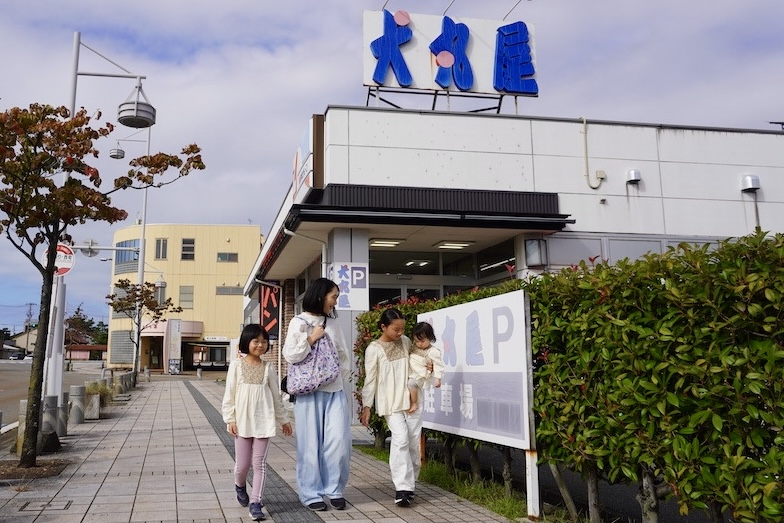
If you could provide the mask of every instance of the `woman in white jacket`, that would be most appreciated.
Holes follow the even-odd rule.
[[[339,290],[334,282],[325,278],[318,278],[307,288],[302,301],[303,312],[292,319],[289,324],[283,349],[283,356],[289,364],[295,364],[305,359],[316,342],[326,334],[333,343],[337,351],[340,364],[341,374],[335,381],[320,386],[313,393],[297,395],[294,405],[297,451],[297,480],[299,497],[302,504],[314,511],[328,510],[324,498],[328,498],[331,506],[339,511],[346,508],[344,492],[349,476],[351,445],[349,406],[351,361],[351,353],[343,335],[335,322],[327,319],[334,319]]]

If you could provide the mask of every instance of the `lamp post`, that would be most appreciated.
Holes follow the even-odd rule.
[[[143,197],[140,229],[140,236],[138,252],[138,275],[137,282],[140,287],[144,285],[144,280],[146,257],[146,222],[148,186],[143,189]],[[141,353],[141,307],[137,305],[136,319],[135,324],[136,329],[135,338],[135,347],[132,359],[132,369],[135,373],[139,371]],[[141,142],[146,140],[138,140],[130,138],[118,139],[116,147],[110,151],[110,157],[114,159],[123,159],[125,156],[125,151],[120,147],[120,142],[129,141]],[[147,127],[146,152],[147,156],[150,156],[151,127]]]
[[[127,99],[118,106],[118,123],[136,129],[147,129],[147,155],[150,155],[150,127],[156,123],[156,110],[149,102],[142,88],[142,81],[146,76],[133,73],[102,54],[81,41],[81,32],[75,32],[73,43],[73,66],[70,113],[72,118],[76,108],[76,96],[78,77],[83,76],[135,79],[136,83],[133,90]],[[79,71],[80,50],[84,47],[122,71],[122,73],[111,73]],[[145,187],[142,206],[140,243],[138,251],[139,257],[138,281],[141,286],[144,281],[145,234],[147,199],[147,189]],[[133,370],[137,370],[137,354],[140,349],[141,332],[137,328],[136,337],[137,344],[135,348],[132,360]],[[118,140],[118,148],[109,153],[112,158],[124,158],[124,151],[119,155],[120,148]]]

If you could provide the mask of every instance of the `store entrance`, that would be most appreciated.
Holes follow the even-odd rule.
[[[148,340],[150,354],[149,358],[149,368],[152,370],[163,370],[163,359],[162,355],[163,349],[163,337],[150,337]]]

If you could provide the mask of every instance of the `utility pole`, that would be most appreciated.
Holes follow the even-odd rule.
[[[25,321],[26,342],[25,343],[25,356],[27,356],[29,352],[30,340],[29,341],[32,318],[32,311],[33,303],[27,303],[28,308],[27,315]]]

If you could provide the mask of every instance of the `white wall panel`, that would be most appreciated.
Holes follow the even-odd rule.
[[[759,210],[760,226],[762,230],[770,232],[784,232],[784,203],[778,202],[780,203],[759,203]],[[749,208],[747,204],[744,208],[749,212]],[[753,207],[751,211],[753,213]]]
[[[572,218],[576,220],[575,224],[567,226],[566,230],[575,231],[651,234],[664,234],[664,220],[661,200],[657,198],[629,198],[618,196],[607,196],[580,194],[567,194],[559,193],[559,206],[562,212],[570,214]],[[606,203],[600,203],[603,198]]]
[[[325,144],[330,144],[349,145],[349,112],[345,110],[328,108],[324,121],[324,138]]]
[[[719,130],[684,130],[671,129],[662,131],[660,142],[660,155],[662,162],[675,161],[714,164],[761,166],[784,166],[784,150],[781,146],[781,135],[752,132],[726,132]]]
[[[492,153],[480,153],[474,152],[358,147],[352,147],[349,156],[351,184],[373,184],[416,187],[444,187],[485,190],[529,191],[533,190],[530,160],[529,156]]]
[[[327,184],[331,183],[336,184],[348,184],[352,183],[350,172],[349,157],[349,148],[345,145],[333,145],[326,146],[324,157],[324,183]]]
[[[352,144],[358,146],[389,148],[445,150],[531,154],[530,124],[527,120],[505,117],[490,117],[483,115],[434,113],[430,114],[414,114],[397,111],[351,111],[349,119],[349,132]]]
[[[746,212],[742,203],[738,201],[728,201],[668,198],[664,200],[664,210],[666,217],[666,233],[670,235],[703,236],[722,238],[746,235],[754,231],[755,225],[753,213]]]

